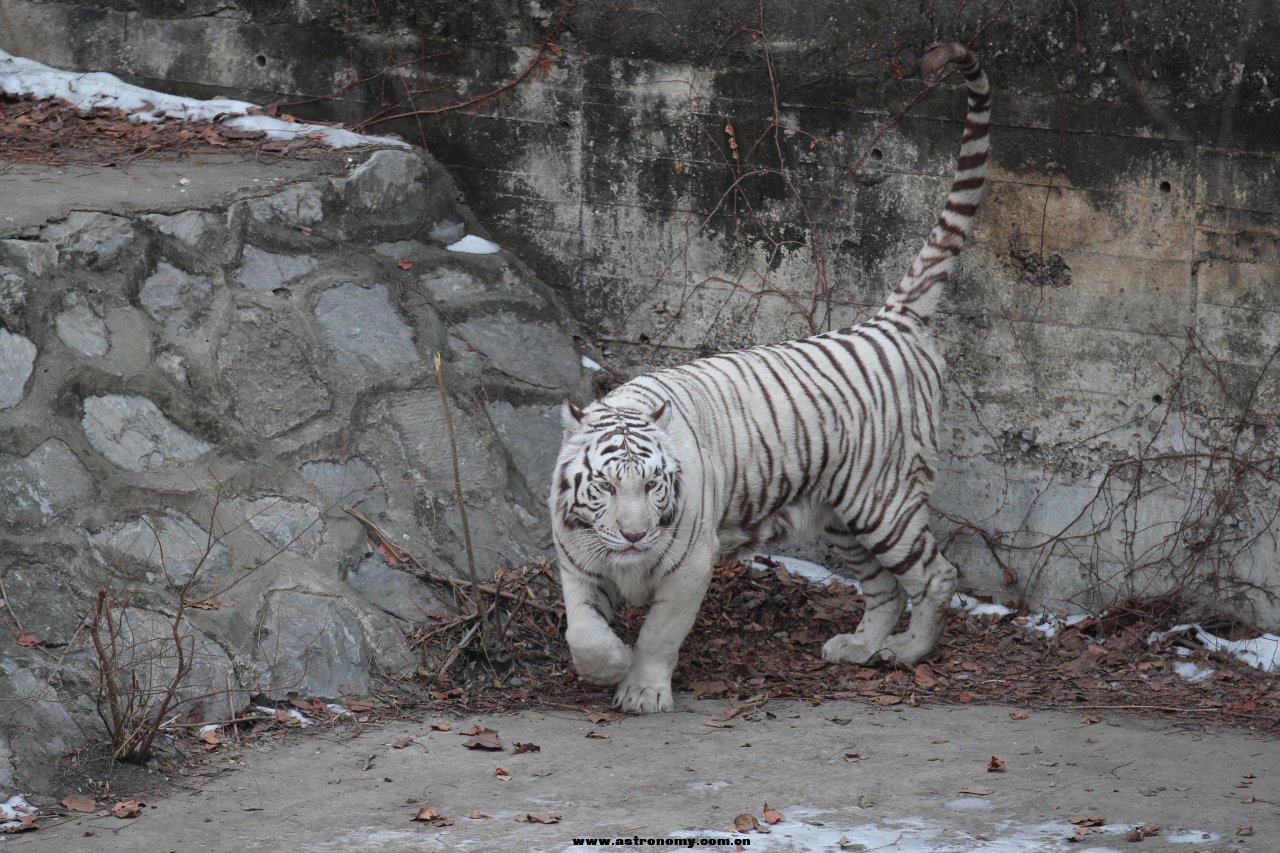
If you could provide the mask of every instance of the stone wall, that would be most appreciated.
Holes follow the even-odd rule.
[[[943,197],[959,131],[961,95],[951,82],[925,97],[915,69],[925,49],[946,37],[971,40],[991,72],[996,94],[992,187],[973,242],[944,301],[938,329],[951,363],[947,438],[936,504],[948,552],[976,589],[1053,606],[1099,607],[1117,596],[1181,588],[1203,603],[1272,626],[1278,621],[1274,468],[1277,401],[1277,204],[1280,8],[1257,0],[1088,4],[961,2],[917,8],[877,2],[579,2],[386,3],[360,8],[333,0],[283,4],[5,0],[0,21],[7,48],[52,62],[109,70],[189,90],[304,101],[292,109],[348,120],[414,114],[376,124],[424,142],[458,180],[484,223],[564,294],[613,367],[625,373],[726,348],[802,334],[863,316],[877,304],[921,241]],[[469,109],[415,114],[497,90],[501,96]]]
[[[118,168],[11,168],[0,175],[0,198],[62,197],[71,210],[34,206],[0,224],[0,570],[7,638],[11,620],[29,636],[0,644],[0,789],[38,790],[46,785],[62,755],[103,732],[97,713],[98,665],[88,624],[101,592],[117,628],[108,657],[140,678],[134,694],[154,701],[176,672],[174,621],[180,593],[190,604],[178,628],[194,665],[179,694],[183,714],[200,704],[199,719],[226,719],[254,694],[341,697],[414,672],[417,659],[401,629],[451,605],[416,578],[370,553],[365,528],[341,508],[352,506],[433,570],[466,572],[449,444],[432,356],[442,352],[479,571],[536,561],[549,553],[542,494],[559,442],[559,401],[591,393],[569,322],[546,288],[509,254],[461,254],[446,248],[477,227],[445,172],[422,152],[389,148],[265,166],[243,157],[192,157],[172,162],[135,161],[123,177]]]

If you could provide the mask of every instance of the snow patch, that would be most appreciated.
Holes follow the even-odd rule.
[[[1193,632],[1195,640],[1207,650],[1211,652],[1224,652],[1234,656],[1250,666],[1268,673],[1280,670],[1280,636],[1268,633],[1252,639],[1244,640],[1228,640],[1209,633],[1196,623],[1185,623],[1173,627],[1165,631],[1153,632],[1146,638],[1149,646],[1175,635],[1188,632]]]
[[[222,98],[203,100],[162,93],[126,83],[114,75],[101,72],[68,72],[0,50],[0,92],[13,96],[65,100],[81,112],[96,108],[120,109],[135,121],[158,122],[166,118],[176,118],[189,122],[215,122],[221,126],[243,131],[261,131],[270,139],[290,140],[317,134],[329,147],[340,148],[377,144],[411,147],[401,140],[364,135],[324,125],[288,121],[261,114],[261,107],[248,102]]]
[[[784,566],[790,573],[804,577],[816,585],[824,585],[832,581],[851,587],[860,594],[860,585],[856,579],[846,577],[816,563],[787,556],[757,555],[746,564],[752,568],[768,571],[773,567],[766,561]]]
[[[23,795],[15,794],[5,801],[0,803],[0,830],[14,828],[19,825],[18,817],[38,814],[38,809],[27,801]]]
[[[466,235],[461,239],[447,246],[446,249],[451,252],[471,254],[493,254],[501,251],[501,247],[487,239],[474,235]]]
[[[594,371],[602,370],[602,366],[597,362],[587,356],[583,355],[581,358],[582,367]]]

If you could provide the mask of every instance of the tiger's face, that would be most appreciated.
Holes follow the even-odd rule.
[[[666,403],[650,413],[595,404],[584,411],[567,402],[563,414],[565,437],[556,470],[552,499],[553,512],[568,532],[566,541],[588,565],[601,561],[628,567],[654,563],[664,554],[672,539],[672,528],[679,501],[679,465],[671,450],[671,443],[663,428],[669,416]]]

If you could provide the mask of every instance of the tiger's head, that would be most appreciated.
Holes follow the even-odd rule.
[[[680,467],[665,429],[672,414],[666,402],[651,412],[596,403],[583,410],[566,401],[563,411],[564,439],[555,471],[551,499],[551,510],[560,527],[561,544],[571,548],[588,565],[602,561],[625,567],[652,564],[662,557],[671,542],[680,495]]]

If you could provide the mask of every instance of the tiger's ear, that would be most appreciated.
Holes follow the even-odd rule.
[[[649,420],[657,427],[664,429],[670,420],[671,410],[669,405],[670,401],[667,400],[648,414]]]
[[[562,423],[564,430],[564,439],[567,439],[578,432],[581,428],[585,417],[585,412],[574,405],[571,401],[566,399],[562,411]]]

